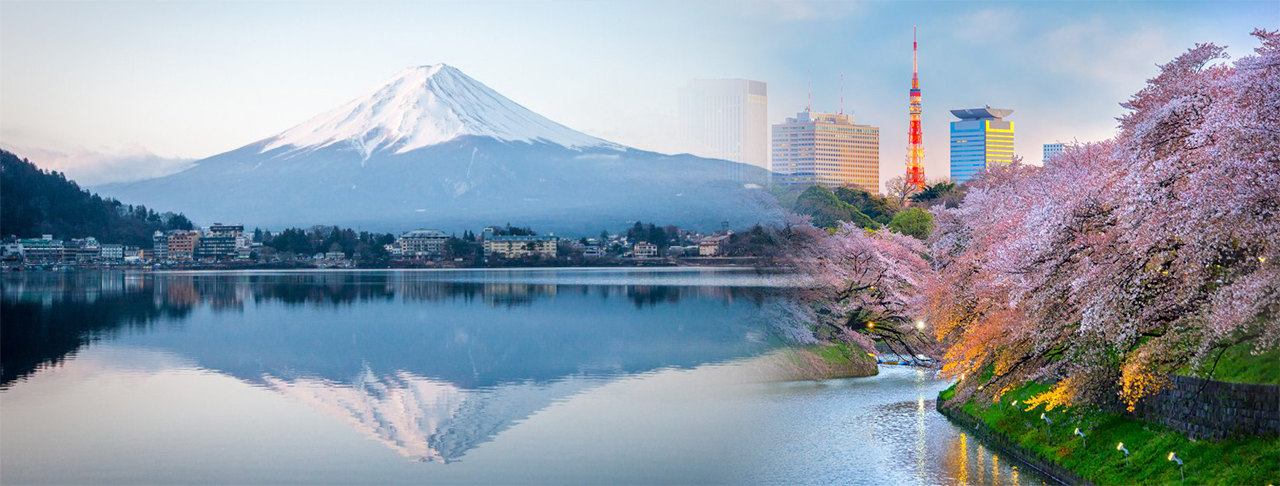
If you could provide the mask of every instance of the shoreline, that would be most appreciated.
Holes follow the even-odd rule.
[[[521,269],[638,269],[733,268],[786,268],[758,258],[726,259],[711,261],[682,260],[678,261],[657,260],[653,261],[637,260],[606,263],[564,262],[560,264],[472,265],[424,265],[406,264],[375,267],[351,265],[267,264],[151,265],[117,265],[39,264],[31,265],[23,264],[0,267],[1,273],[22,272],[45,272],[91,270],[132,270],[161,272],[184,271],[249,271],[254,270],[291,271],[338,270],[348,271],[359,270],[498,270]]]
[[[987,403],[972,398],[963,403],[954,401],[954,386],[939,393],[936,405],[938,412],[1003,452],[1026,463],[1046,476],[1065,484],[1270,484],[1280,469],[1274,458],[1280,447],[1274,432],[1257,434],[1243,433],[1217,439],[1193,438],[1176,423],[1170,424],[1158,414],[1142,417],[1120,411],[1068,406],[1043,410],[1042,419],[1052,419],[1052,428],[1035,418],[1040,411],[1008,404],[1025,401],[1049,389],[1050,385],[1031,383],[1008,391],[1000,403]],[[1178,404],[1178,410],[1205,410],[1222,422],[1274,413],[1264,410],[1250,411],[1248,407],[1267,401],[1242,390],[1237,392],[1210,392],[1190,401],[1183,395],[1172,396],[1163,402]],[[1166,456],[1174,452],[1186,460],[1185,469],[1178,467]],[[1238,406],[1214,403],[1222,400],[1235,401]],[[1143,402],[1162,401],[1158,394]]]
[[[562,266],[528,267],[442,267],[434,268],[414,267],[358,268],[274,267],[268,268],[189,268],[153,269],[135,266],[103,267],[99,266],[87,267],[73,267],[63,270],[32,268],[21,270],[8,270],[4,273],[58,273],[88,271],[131,271],[137,273],[177,274],[216,273],[364,273],[389,272],[487,272],[510,271],[551,271],[564,270],[604,272],[622,270],[630,271],[641,270],[652,273],[675,273],[696,270],[724,271],[739,270],[772,271],[782,274],[789,270],[785,267],[717,265],[663,266]]]
[[[1006,455],[1014,458],[1032,468],[1046,477],[1063,485],[1076,485],[1093,486],[1093,483],[1084,479],[1077,474],[1019,445],[1004,435],[988,426],[979,419],[955,408],[942,406],[946,402],[940,399],[935,402],[936,411],[958,426],[972,433],[984,443]]]

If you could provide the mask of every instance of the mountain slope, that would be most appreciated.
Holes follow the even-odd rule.
[[[59,238],[94,236],[101,242],[135,245],[148,245],[155,230],[191,229],[190,223],[183,215],[159,214],[142,206],[126,205],[114,200],[103,198],[83,189],[60,173],[41,170],[30,162],[8,151],[0,150],[0,235],[33,238],[47,233]]]
[[[102,186],[102,192],[152,204],[176,204],[201,222],[236,221],[255,226],[342,224],[377,230],[399,230],[425,226],[455,231],[511,221],[553,231],[596,232],[603,228],[613,230],[639,218],[698,228],[718,228],[724,219],[738,225],[764,221],[761,195],[728,178],[731,162],[658,154],[623,147],[564,127],[525,108],[449,66],[437,65],[406,69],[371,93],[262,141],[197,162],[191,169],[165,177],[133,183]],[[765,171],[745,166],[750,180],[765,180]]]
[[[283,147],[306,148],[321,148],[344,142],[364,154],[389,147],[400,153],[449,141],[462,136],[485,136],[504,141],[543,142],[572,148],[614,146],[607,142],[572,130],[543,117],[506,98],[451,66],[437,64],[406,69],[391,78],[380,88],[329,112],[320,115],[268,140],[262,150],[267,151]]]

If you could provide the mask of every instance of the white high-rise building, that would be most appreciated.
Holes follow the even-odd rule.
[[[764,169],[769,169],[768,157],[767,86],[764,82],[741,79],[698,79],[689,81],[679,94],[679,126],[686,149],[689,153],[702,157],[720,159],[746,164]],[[730,165],[730,176],[741,181],[743,175],[740,167]]]
[[[1050,143],[1043,145],[1043,157],[1042,162],[1048,162],[1052,157],[1062,153],[1065,149],[1065,143]]]

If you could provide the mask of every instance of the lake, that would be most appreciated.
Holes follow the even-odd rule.
[[[672,269],[553,269],[418,271],[103,272],[25,272],[4,274],[0,316],[0,478],[4,484],[415,484],[420,483],[1045,484],[1034,471],[988,449],[934,411],[934,397],[948,385],[924,370],[886,365],[876,377],[810,382],[762,383],[753,359],[779,346],[766,316],[791,280],[780,274],[749,269],[676,268]]]

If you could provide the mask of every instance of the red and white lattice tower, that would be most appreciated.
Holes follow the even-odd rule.
[[[909,98],[909,142],[907,158],[907,181],[918,190],[922,189],[926,185],[923,164],[924,156],[922,142],[921,116],[922,110],[918,71],[917,44],[913,27],[913,73]]]

